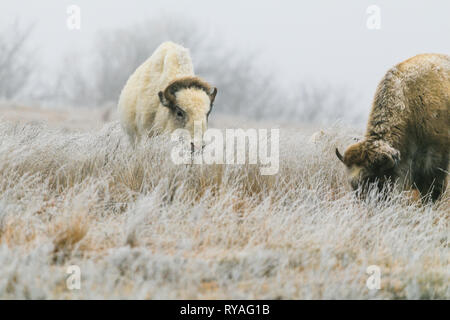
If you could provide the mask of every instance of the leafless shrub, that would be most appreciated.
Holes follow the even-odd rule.
[[[16,20],[13,24],[2,30],[0,34],[0,98],[7,99],[13,99],[23,93],[26,88],[30,85],[30,81],[36,70],[36,62],[35,58],[31,53],[31,49],[29,45],[29,40],[32,33],[33,24],[24,27]]]
[[[357,95],[352,95],[348,88],[332,86],[328,84],[324,84],[320,85],[313,82],[303,82],[298,84],[294,89],[293,98],[293,102],[286,109],[282,116],[287,119],[298,119],[302,122],[310,122],[324,124],[331,124],[339,120],[343,120],[347,123],[360,123],[363,119],[364,113],[356,109],[356,105]]]
[[[141,63],[146,60],[161,43],[170,40],[181,44],[190,49],[193,58],[196,73],[212,83],[220,90],[216,100],[215,112],[256,119],[294,120],[305,122],[334,122],[337,118],[346,116],[345,110],[352,106],[352,101],[345,90],[335,90],[331,87],[320,86],[304,82],[294,83],[287,92],[279,86],[275,70],[266,69],[261,70],[258,63],[258,55],[234,48],[225,48],[221,39],[191,22],[182,18],[173,19],[159,18],[130,28],[115,30],[106,30],[99,33],[92,51],[92,55],[85,61],[89,66],[78,65],[83,59],[72,56],[64,65],[70,64],[69,69],[63,69],[58,83],[61,87],[59,92],[75,105],[101,105],[115,103],[118,99],[120,92],[128,78]]]

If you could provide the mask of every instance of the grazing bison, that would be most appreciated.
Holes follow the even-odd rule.
[[[194,75],[193,66],[189,52],[186,48],[171,42],[165,42],[159,46],[155,52],[131,75],[121,93],[118,105],[118,111],[122,126],[133,144],[143,136],[151,134],[159,134],[163,132],[172,132],[176,129],[181,128],[187,129],[194,138],[194,122],[202,131],[206,130],[207,122],[217,91],[204,81]],[[194,147],[198,149],[199,145]]]
[[[361,188],[363,196],[368,184],[377,183],[378,187],[382,187],[384,183],[398,181],[398,186],[417,189],[425,199],[437,200],[445,190],[448,171],[450,143],[449,131],[450,113],[450,56],[441,54],[422,54],[409,59],[397,65],[388,71],[379,84],[375,96],[364,139],[348,147],[343,156],[336,150],[336,155],[347,167],[350,183],[353,189]]]

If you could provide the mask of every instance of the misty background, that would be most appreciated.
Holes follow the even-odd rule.
[[[398,62],[420,53],[449,53],[450,2],[446,0],[346,1],[321,0],[312,2],[290,1],[183,1],[163,0],[141,1],[72,1],[48,0],[39,2],[19,0],[0,3],[0,99],[34,106],[92,108],[104,107],[114,110],[120,91],[135,68],[150,56],[161,42],[169,40],[177,42],[191,49],[196,74],[219,88],[214,113],[259,119],[328,124],[338,120],[357,125],[365,124],[376,86],[386,71]],[[70,30],[67,26],[69,5],[77,5],[81,10],[81,30]],[[368,9],[372,4],[380,7],[381,29],[372,30],[367,27]]]

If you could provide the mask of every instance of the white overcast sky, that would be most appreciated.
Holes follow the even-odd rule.
[[[173,0],[96,0],[87,1],[35,0],[0,1],[0,28],[17,18],[23,23],[36,22],[33,41],[46,66],[50,68],[58,64],[63,55],[70,50],[88,52],[97,30],[129,26],[162,14],[169,15],[173,13],[187,17],[210,29],[228,45],[244,52],[258,52],[263,66],[274,70],[281,82],[286,86],[298,79],[312,79],[346,87],[361,93],[361,102],[369,104],[376,85],[388,68],[396,63],[419,53],[431,52],[450,53],[450,0],[322,0],[308,1],[230,0],[226,1],[208,0],[177,1]],[[69,31],[66,26],[67,6],[75,4],[81,8],[81,31]],[[365,10],[371,5],[377,5],[381,10],[381,30],[369,30],[366,26],[368,15]]]

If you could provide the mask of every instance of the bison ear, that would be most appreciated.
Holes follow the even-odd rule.
[[[211,90],[213,91],[209,94],[210,98],[211,104],[214,102],[217,92],[217,88],[215,87]]]
[[[170,107],[170,103],[169,102],[165,97],[163,92],[161,91],[160,90],[158,94],[161,104],[166,107]]]

